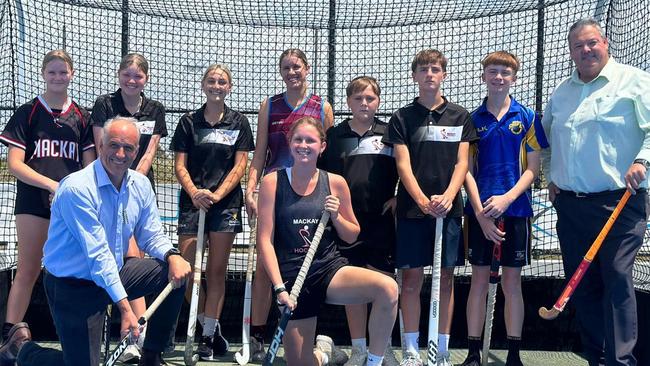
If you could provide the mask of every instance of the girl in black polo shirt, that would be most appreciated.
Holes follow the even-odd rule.
[[[231,248],[236,234],[242,231],[241,210],[243,199],[240,181],[245,172],[248,152],[254,150],[253,138],[248,119],[242,114],[231,109],[225,105],[225,99],[232,89],[232,77],[229,69],[221,65],[211,65],[204,73],[201,86],[208,100],[202,107],[181,117],[173,137],[171,147],[175,154],[175,172],[182,189],[180,197],[178,230],[180,251],[188,261],[193,262],[198,224],[199,208],[207,212],[205,227],[209,235],[209,252],[207,268],[207,291],[204,302],[205,306],[203,333],[198,349],[199,356],[204,360],[212,360],[214,356],[222,356],[228,351],[228,343],[221,333],[218,321],[224,302],[226,269]]]

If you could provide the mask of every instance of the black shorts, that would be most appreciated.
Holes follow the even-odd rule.
[[[342,257],[338,257],[326,265],[313,271],[315,272],[310,271],[304,283],[297,300],[297,305],[290,319],[295,320],[305,319],[315,317],[319,314],[321,306],[325,303],[328,287],[336,272],[347,264],[347,260]],[[290,292],[296,278],[292,278],[287,281],[286,288]]]
[[[361,267],[369,266],[382,271],[391,273],[394,272],[395,264],[394,260],[395,252],[395,242],[396,238],[395,229],[395,223],[393,215],[388,212],[384,215],[358,213],[356,217],[361,227],[361,231],[356,242],[352,244],[342,243],[339,246],[339,251],[343,257],[347,258],[350,265]]]
[[[436,218],[401,218],[397,220],[396,267],[401,269],[416,268],[428,266],[432,265],[435,234]],[[446,268],[464,265],[464,248],[462,230],[462,217],[443,218],[442,252],[441,267]]]
[[[50,193],[48,190],[42,189],[22,182],[17,179],[16,188],[17,192],[16,193],[14,213],[15,215],[22,214],[29,214],[44,218],[49,220],[51,215],[49,199]]]
[[[242,232],[241,208],[212,209],[212,208],[206,213],[205,232],[215,232],[238,233]],[[191,208],[180,209],[178,222],[177,235],[197,235],[198,229],[198,224],[199,210],[192,206]]]
[[[502,246],[501,266],[512,267],[522,267],[530,263],[531,236],[531,220],[527,217],[504,217],[504,230],[506,233],[505,240],[501,242]],[[481,266],[490,266],[492,257],[493,242],[486,239],[480,226],[476,218],[472,213],[466,216],[465,224],[468,237],[468,260],[472,265]]]

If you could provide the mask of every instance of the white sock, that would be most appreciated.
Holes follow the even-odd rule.
[[[440,353],[444,353],[448,352],[448,348],[450,336],[449,334],[444,334],[440,333],[438,339],[439,354]]]
[[[357,338],[351,340],[351,344],[353,348],[357,348],[361,350],[362,353],[365,353],[367,350],[366,342],[366,338]]]
[[[369,352],[368,351],[367,357],[366,366],[381,366],[382,362],[384,357],[375,355]]]
[[[204,326],[204,322],[205,324],[204,317],[205,319],[204,313],[200,313],[197,315],[197,319],[199,323],[203,328]]]
[[[406,352],[417,353],[419,348],[418,346],[419,332],[405,332],[404,335],[405,347]]]
[[[217,325],[217,320],[213,318],[205,317],[204,320],[203,331],[202,335],[205,336],[211,337],[214,335]]]

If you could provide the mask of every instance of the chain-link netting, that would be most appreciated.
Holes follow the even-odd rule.
[[[0,129],[16,108],[43,90],[40,67],[42,56],[51,49],[64,48],[72,55],[77,73],[69,89],[72,97],[90,110],[97,96],[117,90],[116,68],[124,52],[140,52],[149,58],[151,79],[145,90],[147,96],[164,104],[167,109],[167,127],[171,136],[180,117],[184,112],[198,108],[204,101],[199,81],[205,68],[215,62],[228,65],[233,71],[234,86],[226,104],[247,115],[255,133],[259,103],[266,97],[284,91],[278,71],[278,57],[283,50],[290,47],[305,50],[311,64],[310,90],[328,98],[334,107],[337,123],[349,114],[345,101],[345,86],[353,77],[363,74],[375,76],[382,86],[381,116],[386,119],[393,111],[411,101],[418,93],[410,75],[410,61],[419,50],[431,47],[441,49],[449,59],[448,76],[443,85],[443,94],[472,111],[486,94],[480,78],[480,61],[488,52],[504,49],[517,54],[523,65],[512,93],[522,103],[541,111],[553,88],[573,70],[565,39],[569,25],[579,18],[591,16],[602,21],[610,42],[611,53],[619,61],[649,70],[650,0],[590,1],[519,1],[331,0],[227,0],[223,1],[131,0],[59,1],[37,0],[6,0],[0,2],[0,46],[4,51],[0,56]],[[545,190],[535,190],[533,265],[524,270],[524,276],[563,276],[557,238],[554,229],[554,212]],[[162,139],[155,163],[159,207],[168,233],[176,240],[178,186],[173,171],[173,155],[169,148],[171,137]],[[2,150],[2,167],[0,179],[0,268],[15,267],[14,180],[5,170],[6,150]],[[650,291],[650,245],[646,243],[639,254],[635,274],[636,287]],[[247,231],[237,237],[229,271],[231,278],[241,279],[245,266]]]

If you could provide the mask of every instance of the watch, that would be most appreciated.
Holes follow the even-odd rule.
[[[645,159],[639,158],[640,159],[635,159],[634,162],[635,164],[639,164],[643,165],[646,169],[646,170],[650,170],[650,163],[649,161]]]
[[[172,248],[166,252],[164,256],[165,263],[166,262],[167,262],[169,257],[173,255],[181,255],[181,252],[176,248]]]

